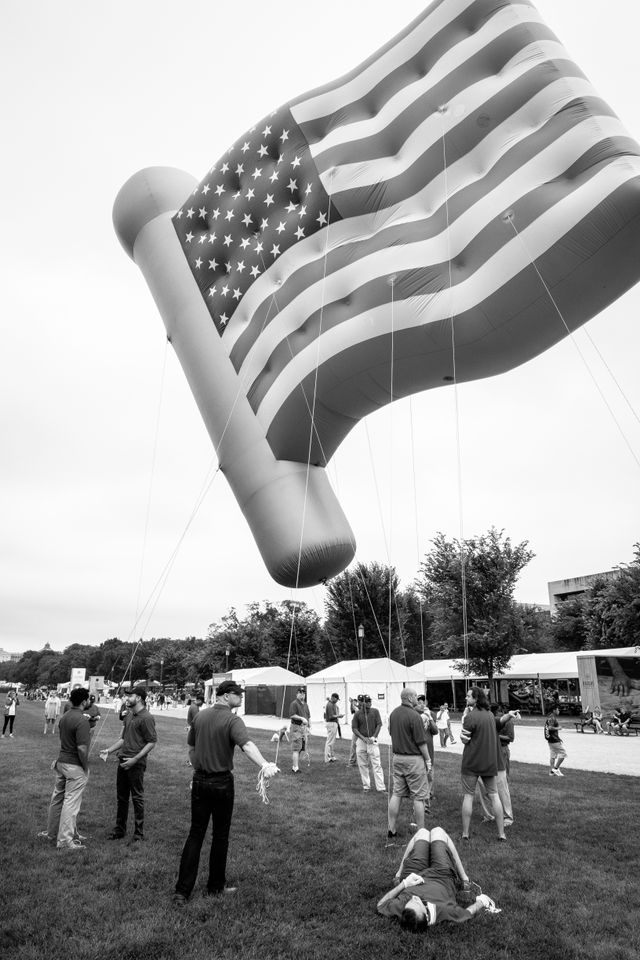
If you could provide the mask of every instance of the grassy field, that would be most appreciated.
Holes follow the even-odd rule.
[[[639,860],[638,779],[568,770],[565,779],[550,778],[545,767],[512,763],[511,787],[516,819],[507,844],[497,843],[495,830],[474,816],[471,842],[462,854],[469,873],[504,911],[498,915],[485,915],[463,926],[442,925],[426,936],[404,933],[397,924],[376,916],[375,902],[390,886],[403,846],[386,847],[386,798],[361,792],[358,772],[342,763],[323,766],[321,738],[311,738],[311,766],[293,778],[287,744],[278,761],[283,772],[269,788],[270,804],[262,805],[255,790],[257,769],[240,754],[236,763],[236,805],[232,828],[228,880],[240,884],[237,896],[212,900],[202,897],[204,872],[186,909],[171,905],[178,860],[188,830],[190,769],[186,764],[184,720],[158,716],[159,742],[150,759],[146,777],[146,843],[133,846],[106,841],[115,813],[115,761],[100,762],[97,749],[114,741],[120,728],[113,716],[98,729],[78,828],[88,836],[86,852],[62,853],[35,835],[44,828],[53,775],[48,765],[57,754],[58,738],[42,736],[42,705],[23,703],[19,709],[14,740],[0,740],[2,883],[0,887],[0,958],[90,960],[183,960],[276,960],[327,960],[327,956],[358,958],[415,957],[484,960],[636,960],[640,954],[638,865]],[[455,839],[460,835],[459,757],[437,754],[436,795],[430,825],[443,825]],[[276,750],[268,735],[256,732],[253,738],[269,759]],[[403,810],[398,830],[403,842],[410,836],[408,810]],[[338,740],[338,753],[346,759],[348,742]]]

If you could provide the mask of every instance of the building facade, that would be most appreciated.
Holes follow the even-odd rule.
[[[548,582],[549,607],[552,618],[557,614],[557,604],[570,599],[574,599],[587,592],[596,580],[603,579],[614,579],[618,574],[619,570],[610,570],[583,576]]]

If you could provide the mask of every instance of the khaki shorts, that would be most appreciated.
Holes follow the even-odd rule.
[[[291,724],[289,734],[290,734],[291,746],[292,751],[300,752],[304,750],[306,737],[305,732],[307,728],[301,724]]]
[[[423,755],[413,756],[393,755],[393,782],[392,795],[402,797],[408,797],[412,799],[426,801],[429,797],[429,788],[426,767]]]
[[[550,753],[550,759],[562,758],[566,758],[567,754],[561,742],[548,742]]]

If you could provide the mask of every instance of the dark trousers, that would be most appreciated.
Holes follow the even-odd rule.
[[[12,734],[14,725],[15,715],[5,716],[3,726],[2,735],[4,735],[8,725],[10,734]]]
[[[120,762],[117,771],[116,789],[117,797],[117,805],[115,833],[124,836],[126,832],[129,806],[129,798],[132,800],[134,815],[134,835],[142,837],[144,833],[144,775],[145,769],[144,765],[138,764],[127,770],[123,769]]]
[[[210,819],[212,820],[212,834],[207,887],[210,893],[220,892],[225,886],[228,841],[234,802],[234,779],[231,773],[208,775],[195,772],[193,779],[191,797],[191,827],[182,853],[176,887],[176,892],[188,897],[194,888],[197,876],[201,851]]]

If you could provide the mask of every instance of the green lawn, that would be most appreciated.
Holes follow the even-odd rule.
[[[204,871],[189,906],[181,910],[170,903],[179,857],[188,830],[190,769],[186,764],[184,720],[157,716],[159,742],[150,759],[146,779],[146,843],[132,847],[107,841],[115,810],[115,761],[104,764],[96,754],[119,734],[118,722],[109,716],[92,751],[91,779],[85,793],[78,827],[89,836],[85,852],[61,853],[34,835],[44,827],[53,776],[48,764],[57,754],[58,739],[42,737],[42,706],[23,702],[18,712],[14,740],[0,740],[3,881],[0,887],[0,957],[141,960],[231,960],[285,958],[319,960],[346,955],[350,958],[421,957],[454,960],[637,960],[639,954],[637,865],[639,861],[638,779],[570,770],[564,779],[549,778],[546,767],[513,763],[511,785],[516,820],[507,844],[497,844],[495,830],[474,819],[472,843],[462,853],[469,873],[504,911],[496,916],[485,915],[461,927],[442,925],[426,936],[409,934],[375,914],[375,902],[390,885],[403,847],[386,848],[386,801],[381,795],[361,793],[357,771],[342,764],[322,764],[322,739],[311,738],[311,767],[295,778],[291,775],[288,744],[278,760],[283,773],[271,784],[269,805],[262,805],[255,791],[257,769],[240,754],[236,766],[236,806],[232,828],[228,878],[241,886],[237,897],[213,900],[201,897]],[[460,835],[459,756],[437,755],[437,798],[430,823],[444,826],[455,839]],[[273,758],[275,748],[266,732],[253,737],[267,757]],[[399,834],[410,837],[407,809],[399,825]],[[338,752],[346,759],[348,741],[338,741]]]

